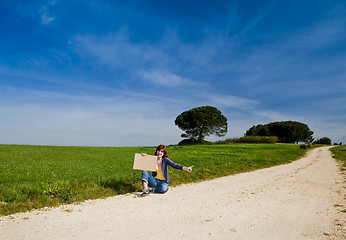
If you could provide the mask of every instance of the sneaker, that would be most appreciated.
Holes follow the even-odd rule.
[[[145,197],[149,195],[149,190],[147,189],[143,189],[143,191],[141,195],[141,197]]]
[[[156,189],[152,187],[148,187],[149,192],[152,192]]]

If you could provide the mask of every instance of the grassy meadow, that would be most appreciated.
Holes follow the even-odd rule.
[[[141,171],[132,169],[134,154],[141,153],[154,154],[155,147],[70,147],[48,146],[12,145],[0,145],[0,215],[5,215],[37,208],[81,201],[88,199],[102,198],[119,194],[141,190],[140,181]],[[212,145],[167,146],[169,158],[176,163],[186,166],[194,165],[192,173],[176,170],[169,167],[168,171],[171,179],[171,186],[191,182],[195,182],[227,175],[288,163],[305,155],[306,149],[302,149],[296,144],[216,144]]]

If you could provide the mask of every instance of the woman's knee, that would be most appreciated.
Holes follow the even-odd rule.
[[[166,193],[168,191],[169,187],[170,186],[166,183],[164,183],[159,186],[160,187],[155,188],[154,192],[157,193]]]
[[[163,184],[162,188],[163,187],[162,191],[163,189],[163,193],[167,192],[169,188],[169,185],[167,184]]]
[[[142,173],[141,180],[141,184],[143,184],[143,182],[147,182],[145,183],[149,184],[149,172],[147,171],[143,171]]]

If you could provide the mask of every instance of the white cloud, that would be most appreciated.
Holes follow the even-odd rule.
[[[161,52],[157,48],[144,43],[133,43],[129,40],[127,27],[122,27],[119,31],[106,35],[101,36],[89,35],[77,35],[71,40],[69,40],[69,44],[73,47],[75,52],[82,58],[87,58],[97,64],[111,68],[109,69],[120,68],[133,69],[142,71],[141,67],[145,64],[150,64],[158,66],[161,66],[163,59]]]
[[[184,86],[192,84],[193,83],[186,78],[184,78],[172,73],[163,71],[143,71],[141,74],[142,78],[155,85],[163,86],[167,87],[171,87]]]
[[[46,5],[42,6],[42,7],[39,12],[42,24],[48,25],[49,24],[55,20],[55,18],[50,15],[50,6],[55,6],[53,5],[57,4],[57,0],[50,0]]]
[[[45,25],[49,24],[55,20],[55,18],[51,17],[48,16],[49,12],[47,9],[48,8],[44,6],[41,11],[41,14],[40,15],[42,24],[46,24]]]
[[[214,104],[221,107],[230,108],[235,108],[240,109],[246,111],[248,111],[252,109],[257,105],[259,104],[259,102],[254,100],[249,99],[235,96],[227,95],[207,95],[207,98]]]
[[[295,118],[286,114],[283,114],[275,111],[265,110],[258,110],[254,109],[252,112],[253,114],[262,118],[269,122],[278,121],[287,121]]]

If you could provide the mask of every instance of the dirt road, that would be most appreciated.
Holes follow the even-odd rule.
[[[272,239],[345,239],[346,213],[341,212],[346,208],[344,176],[340,173],[340,169],[327,147],[311,150],[306,157],[289,164],[221,178],[210,181],[180,186],[172,188],[164,195],[150,194],[147,198],[142,198],[136,193],[99,200],[94,200],[74,205],[69,205],[44,211],[36,211],[18,214],[1,218],[0,227],[0,238],[4,240],[23,239],[174,239],[263,239],[267,240]]]

